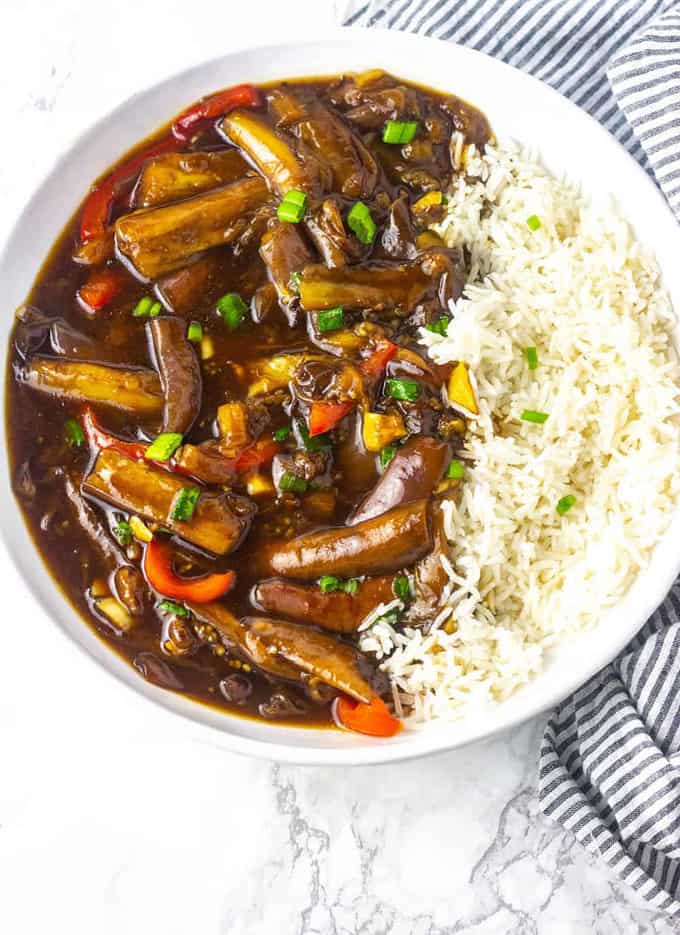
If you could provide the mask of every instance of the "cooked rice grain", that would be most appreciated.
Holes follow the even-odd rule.
[[[596,209],[569,183],[552,178],[537,161],[511,146],[466,154],[468,179],[459,178],[450,194],[447,217],[438,229],[450,245],[468,248],[472,270],[463,297],[452,307],[453,319],[446,338],[423,330],[421,338],[436,362],[466,361],[476,379],[480,414],[469,430],[464,457],[470,459],[459,502],[446,505],[446,531],[452,546],[446,609],[428,632],[376,622],[363,633],[362,647],[376,654],[391,679],[410,726],[436,718],[455,719],[472,706],[503,699],[540,671],[546,647],[597,622],[603,611],[620,600],[645,564],[668,524],[680,494],[678,396],[680,369],[669,335],[675,321],[655,263],[613,209]],[[550,413],[542,426],[520,420],[525,408]],[[557,501],[571,493],[577,502],[564,517],[556,512]],[[538,369],[530,371],[524,352],[530,345],[538,349]],[[526,222],[534,214],[541,224],[534,232]]]

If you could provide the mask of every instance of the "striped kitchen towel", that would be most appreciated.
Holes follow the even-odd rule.
[[[664,602],[625,652],[559,707],[548,722],[540,753],[539,798],[544,813],[571,830],[587,849],[601,857],[652,906],[680,918],[680,579]],[[655,178],[680,220],[680,3],[675,0],[336,0],[340,20],[345,24],[395,28],[458,42],[499,58],[545,81],[597,118]]]

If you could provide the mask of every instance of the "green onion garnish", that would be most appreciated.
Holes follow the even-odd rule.
[[[182,434],[176,433],[161,433],[146,450],[144,454],[145,459],[156,461],[167,461],[182,443],[183,438]]]
[[[537,231],[541,226],[541,222],[538,216],[534,214],[527,218],[527,225],[531,231]]]
[[[131,544],[133,538],[132,529],[128,521],[122,520],[113,528],[113,533],[121,546],[125,547]]]
[[[287,192],[283,199],[277,207],[277,216],[280,221],[291,223],[299,223],[303,218],[307,205],[307,195],[301,191],[293,189]]]
[[[425,326],[426,330],[428,330],[439,335],[446,336],[449,322],[451,319],[446,316],[442,316],[435,321]]]
[[[399,379],[386,379],[384,388],[386,395],[394,399],[414,402],[418,397],[420,393],[420,386],[416,381]]]
[[[200,322],[196,321],[191,321],[188,327],[187,336],[188,340],[195,343],[201,343],[203,336],[203,328]]]
[[[217,303],[217,310],[222,317],[228,330],[232,331],[239,327],[247,312],[248,307],[239,294],[235,293],[228,293],[220,298]]]
[[[328,575],[320,577],[319,582],[320,589],[324,593],[329,593],[335,591],[342,591],[352,595],[357,593],[359,587],[359,583],[358,579],[342,579],[335,576]]]
[[[131,313],[135,317],[147,317],[154,303],[153,297],[145,296],[139,300],[139,301]]]
[[[170,600],[161,600],[156,606],[161,610],[179,617],[186,618],[190,617],[190,611],[183,605]]]
[[[290,436],[291,432],[291,428],[289,426],[285,426],[278,429],[273,432],[273,439],[276,441],[284,441]]]
[[[387,445],[381,450],[380,455],[380,463],[382,468],[385,469],[389,464],[396,454],[397,450],[396,445]]]
[[[545,423],[550,414],[539,411],[529,410],[523,410],[521,414],[521,419],[525,421],[537,424],[541,424]]]
[[[449,479],[462,479],[464,475],[464,464],[459,460],[453,459],[449,465],[445,476]]]
[[[198,487],[193,486],[183,488],[177,495],[173,504],[171,515],[171,519],[178,521],[189,522],[192,518],[201,492]]]
[[[396,597],[400,599],[403,603],[407,603],[411,597],[411,586],[408,577],[405,575],[397,575],[393,580],[393,591]]]
[[[308,489],[308,484],[306,480],[297,476],[289,471],[285,471],[280,478],[278,485],[280,490],[288,492],[303,493]]]
[[[299,436],[306,450],[313,453],[323,451],[331,447],[331,442],[328,433],[324,433],[311,437],[307,426],[303,420],[297,419],[296,425]]]
[[[160,314],[162,306],[160,302],[156,300],[152,305],[148,313],[149,317],[156,317]]]
[[[294,272],[290,274],[289,283],[289,290],[295,293],[299,294],[302,275],[300,272]]]
[[[79,422],[74,418],[70,418],[66,420],[64,428],[66,441],[69,446],[74,447],[79,447],[85,443],[85,436],[82,428]]]
[[[342,307],[338,306],[330,309],[319,312],[317,316],[317,324],[320,332],[326,332],[341,329],[344,324],[344,312]]]
[[[400,121],[388,120],[384,126],[382,138],[384,143],[393,144],[405,144],[411,142],[417,133],[418,125],[417,121]]]
[[[376,226],[369,209],[365,203],[358,201],[352,207],[347,216],[347,224],[361,242],[365,244],[371,244],[376,234]]]
[[[526,356],[528,367],[531,371],[537,369],[538,365],[538,358],[537,349],[534,345],[530,347],[526,348],[525,354]]]
[[[556,508],[557,513],[561,516],[565,515],[573,506],[576,502],[576,497],[570,494],[565,496],[558,501]]]

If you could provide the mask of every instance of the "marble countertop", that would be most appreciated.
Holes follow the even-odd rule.
[[[543,722],[541,718],[484,745],[406,765],[346,770],[290,767],[248,760],[184,738],[154,707],[143,711],[69,645],[39,609],[3,554],[0,569],[3,615],[0,648],[0,931],[17,935],[51,932],[73,935],[269,935],[273,933],[436,935],[455,932],[488,935],[673,932],[668,918],[651,912],[565,833],[539,815],[535,792],[536,759]],[[185,0],[122,0],[105,6],[81,0],[11,0],[4,4],[0,42],[0,106],[3,143],[0,165],[0,241],[55,154],[78,132],[137,88],[190,63],[236,47],[287,36],[313,34],[334,23],[333,0],[249,0],[245,4],[206,0],[194,7]]]

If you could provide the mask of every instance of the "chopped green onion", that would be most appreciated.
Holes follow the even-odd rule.
[[[464,464],[459,460],[453,459],[449,465],[445,476],[449,479],[462,479],[464,475]]]
[[[299,294],[302,275],[300,272],[294,272],[290,274],[289,283],[289,287],[292,292]]]
[[[297,419],[296,425],[299,436],[306,450],[314,453],[326,450],[332,445],[328,433],[324,433],[311,437],[307,426],[303,420]]]
[[[387,445],[381,450],[380,455],[380,463],[382,468],[385,469],[396,455],[397,449],[396,445]]]
[[[150,310],[154,304],[153,298],[149,296],[145,296],[139,300],[132,312],[133,317],[145,317],[149,315]]]
[[[534,214],[529,217],[526,222],[530,230],[536,232],[541,226],[541,222],[538,216]]]
[[[74,418],[70,418],[66,420],[64,428],[65,430],[65,436],[67,444],[72,447],[79,447],[85,443],[85,436],[82,428],[79,422]]]
[[[521,414],[521,419],[525,421],[537,424],[541,424],[545,423],[550,414],[539,411],[529,410],[524,410]]]
[[[132,529],[130,523],[122,519],[113,529],[113,533],[121,546],[125,547],[131,544],[133,537]]]
[[[557,513],[561,516],[565,515],[573,506],[576,502],[576,497],[573,495],[566,495],[558,501],[556,508]]]
[[[395,607],[375,620],[373,624],[381,623],[385,623],[391,626],[397,625],[400,620],[404,609]]]
[[[418,125],[417,121],[400,121],[388,120],[384,126],[382,138],[384,143],[393,144],[405,144],[411,142],[417,133]]]
[[[156,461],[167,461],[182,443],[183,438],[182,434],[176,433],[160,433],[147,449],[144,454],[145,459]]]
[[[342,307],[338,306],[330,309],[319,312],[317,318],[317,324],[320,332],[326,332],[336,330],[342,328],[344,324],[344,312]]]
[[[289,471],[285,471],[280,478],[278,485],[280,490],[288,492],[303,493],[308,489],[308,484],[306,480],[297,476]]]
[[[156,301],[151,306],[148,313],[149,317],[156,317],[160,314],[162,307],[160,302]]]
[[[358,201],[353,205],[348,214],[347,219],[348,225],[362,243],[367,244],[372,244],[376,231],[376,226],[369,209],[365,203]]]
[[[170,600],[161,600],[156,606],[161,610],[179,617],[186,618],[190,617],[190,611],[183,605]]]
[[[203,336],[203,328],[200,322],[196,321],[191,321],[188,327],[187,336],[189,341],[196,343],[201,343]]]
[[[406,575],[397,575],[393,580],[393,591],[396,597],[400,599],[403,603],[407,603],[411,598],[411,587],[409,579]]]
[[[450,318],[446,316],[442,316],[435,321],[425,326],[426,330],[428,330],[439,335],[446,336],[449,322],[450,322]]]
[[[535,370],[538,366],[538,358],[537,349],[535,346],[527,347],[525,352],[528,366],[529,370]]]
[[[273,432],[273,439],[276,441],[284,441],[290,436],[291,432],[291,428],[289,426],[285,426],[278,429]]]
[[[193,486],[183,488],[177,495],[173,504],[171,515],[171,519],[178,521],[189,522],[192,518],[201,492],[198,487]]]
[[[394,399],[414,402],[418,397],[420,393],[420,386],[416,381],[399,379],[387,379],[385,382],[385,394]]]
[[[228,330],[232,331],[239,327],[247,312],[248,307],[239,294],[235,293],[228,293],[220,298],[217,303],[217,310],[222,317]]]
[[[303,218],[307,205],[307,195],[301,191],[293,189],[287,192],[283,199],[279,204],[277,208],[277,216],[280,221],[291,223],[299,223]]]
[[[359,581],[356,579],[342,579],[335,576],[327,575],[319,578],[319,584],[320,588],[323,593],[328,593],[336,591],[342,591],[352,595],[357,593],[359,586]]]

